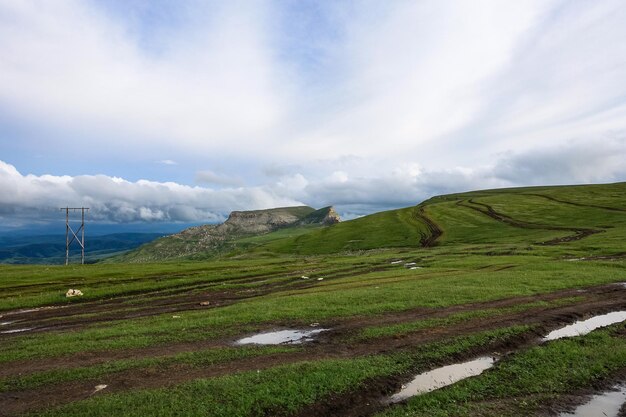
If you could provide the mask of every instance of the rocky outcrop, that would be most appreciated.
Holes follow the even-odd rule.
[[[328,206],[315,211],[306,216],[305,218],[299,221],[299,224],[318,224],[322,225],[327,226],[338,223],[341,221],[339,214],[335,210],[333,206]]]
[[[310,214],[316,212],[313,208],[306,206],[301,207],[279,208],[275,209],[251,211],[233,211],[222,226],[228,227],[247,234],[257,234],[270,232],[281,228],[290,226],[297,223]]]
[[[205,253],[227,251],[231,242],[237,238],[265,234],[284,228],[305,225],[317,225],[326,226],[334,224],[340,221],[339,216],[332,206],[327,207],[317,210],[307,206],[298,206],[252,211],[232,211],[224,223],[217,225],[205,225],[192,227],[142,246],[126,255],[126,261],[135,262],[155,261],[174,258],[191,257]]]
[[[330,206],[326,215],[322,221],[321,224],[326,225],[330,225],[338,223],[341,221],[340,216],[332,206]]]

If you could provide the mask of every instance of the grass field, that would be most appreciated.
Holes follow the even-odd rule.
[[[626,183],[603,185],[492,190],[436,197],[414,207],[384,212],[324,228],[307,227],[240,239],[232,245],[233,250],[204,260],[138,264],[111,263],[80,266],[0,266],[0,415],[89,416],[475,416],[555,415],[585,401],[589,395],[626,380],[626,327],[622,322],[584,336],[540,343],[541,336],[574,320],[626,308]],[[496,355],[501,358],[494,367],[477,376],[391,406],[385,400],[419,372],[483,355]],[[260,332],[286,329],[328,329],[307,343],[272,346],[236,345],[235,340]],[[79,288],[85,296],[68,299],[64,296],[68,288]]]

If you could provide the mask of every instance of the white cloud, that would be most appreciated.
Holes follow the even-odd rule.
[[[287,48],[282,40],[293,36],[280,18],[283,5],[269,2],[199,2],[180,5],[180,24],[151,42],[159,44],[158,53],[143,47],[141,36],[129,21],[103,12],[94,4],[79,0],[47,2],[2,0],[0,8],[0,111],[26,123],[34,121],[45,131],[57,131],[59,137],[90,137],[90,147],[109,154],[125,149],[163,149],[174,146],[184,158],[214,152],[261,159],[267,164],[300,164],[312,158],[323,158],[330,153],[369,157],[386,155],[391,159],[454,135],[458,149],[468,149],[467,142],[488,141],[475,149],[500,152],[552,140],[564,140],[568,131],[589,136],[624,126],[624,111],[616,112],[626,93],[625,43],[626,13],[619,0],[567,3],[529,0],[512,3],[494,0],[418,2],[391,2],[318,6],[340,35],[317,42],[305,33]],[[289,60],[308,54],[314,54],[315,66],[310,70],[303,61],[293,66]]]
[[[164,159],[166,160],[161,160],[156,162],[165,165],[178,165],[178,163],[176,161],[168,159]]]
[[[161,54],[153,54],[141,48],[138,40],[122,22],[113,20],[85,1],[73,0],[46,2],[3,0],[0,4],[0,108],[25,121],[34,117],[42,124],[57,131],[94,136],[95,132],[107,138],[99,147],[140,145],[167,146],[173,143],[187,151],[229,148],[228,140],[249,141],[259,132],[275,124],[281,117],[282,110],[280,89],[265,39],[262,10],[252,3],[242,2],[213,3],[205,8],[191,10],[185,18],[188,26],[172,34]]]
[[[224,215],[233,210],[258,209],[303,204],[294,199],[274,193],[271,189],[255,187],[240,189],[215,190],[201,187],[192,187],[171,182],[158,182],[143,180],[132,182],[102,175],[85,175],[79,176],[23,175],[13,166],[0,160],[0,213],[20,218],[20,213],[44,221],[52,220],[58,218],[58,208],[68,206],[83,206],[90,207],[90,219],[97,221],[124,222],[158,221],[167,222],[210,222],[222,219]]]
[[[81,176],[22,175],[14,166],[0,161],[0,218],[18,217],[19,213],[29,216],[37,216],[42,220],[56,219],[58,207],[83,205],[91,207],[90,218],[97,221],[123,222],[212,222],[224,219],[229,212],[235,210],[247,210],[306,204],[316,207],[335,205],[344,216],[353,217],[385,209],[415,205],[421,201],[435,195],[481,189],[544,184],[570,184],[619,181],[626,179],[626,136],[617,134],[590,141],[573,141],[564,145],[549,145],[527,152],[503,154],[491,164],[478,167],[456,167],[443,170],[427,170],[414,163],[407,163],[386,172],[379,171],[367,174],[336,171],[320,176],[298,173],[283,176],[263,186],[216,189],[201,187],[192,187],[171,182],[160,182],[141,180],[133,182],[103,175]]]
[[[13,151],[13,143],[25,144],[21,160],[32,160],[31,153],[61,156],[58,150],[81,140],[81,151],[120,169],[119,154],[136,169],[111,176],[22,175],[7,163],[0,164],[0,211],[5,218],[25,207],[38,213],[41,207],[90,203],[95,217],[115,221],[215,220],[235,209],[249,209],[303,202],[316,206],[336,204],[354,216],[384,207],[409,205],[438,193],[500,186],[626,180],[623,133],[626,129],[626,13],[621,0],[576,1],[528,0],[505,2],[497,0],[458,1],[318,2],[307,30],[295,31],[306,11],[283,15],[284,10],[300,2],[184,2],[175,25],[150,32],[149,48],[139,23],[103,11],[95,2],[72,0],[49,2],[0,0],[0,146]],[[195,187],[169,182],[125,180],[143,168],[139,161],[153,169],[156,160],[178,176],[207,187]],[[44,157],[26,171],[51,172]],[[24,137],[14,138],[12,129],[26,126]],[[220,172],[197,168],[220,165]]]

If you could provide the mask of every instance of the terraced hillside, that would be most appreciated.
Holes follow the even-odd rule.
[[[626,382],[626,326],[621,321],[582,336],[545,341],[547,333],[578,320],[626,308],[626,183],[606,185],[493,190],[436,197],[414,207],[377,214],[323,228],[303,228],[243,237],[235,251],[208,261],[135,264],[110,264],[61,267],[27,266],[0,266],[0,415],[87,416],[499,416],[557,415],[589,400],[590,396]],[[434,391],[395,402],[393,398],[416,374],[482,356],[496,363],[481,374]],[[313,331],[306,342],[271,345],[237,343],[257,333],[286,330]],[[85,296],[66,299],[67,288],[79,288]]]

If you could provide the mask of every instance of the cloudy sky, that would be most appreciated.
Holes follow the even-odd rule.
[[[626,9],[623,0],[519,1],[482,0],[340,1],[278,0],[272,1],[0,0],[0,221],[4,227],[57,219],[60,206],[90,206],[90,220],[106,222],[205,222],[222,220],[231,210],[306,204],[318,207],[334,204],[346,218],[384,209],[412,205],[435,194],[475,189],[527,185],[626,181]]]

